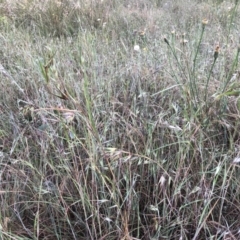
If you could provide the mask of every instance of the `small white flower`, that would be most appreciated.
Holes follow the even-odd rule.
[[[139,45],[135,45],[134,47],[134,51],[139,52],[140,52],[140,46]]]

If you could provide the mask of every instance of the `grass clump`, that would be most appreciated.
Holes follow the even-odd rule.
[[[227,3],[220,1],[180,1],[173,3],[166,1],[70,1],[22,1],[14,2],[6,0],[0,3],[2,33],[0,37],[2,48],[0,52],[1,57],[0,132],[0,205],[0,239],[202,239],[239,239],[239,233],[239,136],[239,88],[238,79],[239,39],[237,25],[239,9],[239,1]]]

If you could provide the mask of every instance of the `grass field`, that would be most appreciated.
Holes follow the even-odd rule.
[[[20,240],[34,239],[55,240],[85,239],[98,240],[133,240],[137,239],[156,240],[203,240],[207,239],[222,240],[240,239],[240,97],[240,73],[239,69],[240,37],[240,1],[200,0],[180,0],[176,1],[160,0],[68,0],[42,0],[0,0],[0,7],[0,176],[0,240]]]

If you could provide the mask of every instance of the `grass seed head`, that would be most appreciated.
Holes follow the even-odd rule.
[[[218,44],[215,49],[214,55],[214,59],[215,61],[218,57],[219,53],[219,50],[220,48]]]
[[[207,20],[206,18],[202,20],[202,24],[204,28],[208,23],[208,18]]]
[[[169,46],[169,42],[165,36],[164,38],[164,42],[168,44]]]

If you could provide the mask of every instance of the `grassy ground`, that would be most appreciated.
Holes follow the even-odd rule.
[[[239,131],[240,91],[238,60],[240,49],[239,41],[240,1],[190,0],[171,1],[165,0],[133,0],[73,1],[1,0],[0,5],[0,74],[0,210],[0,239],[62,239],[120,239],[124,240],[137,239],[182,239],[202,240],[207,239],[240,239],[240,234]]]

